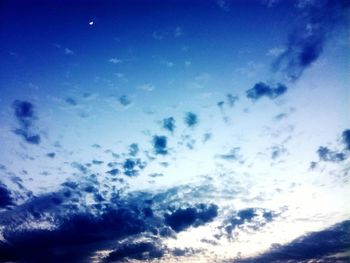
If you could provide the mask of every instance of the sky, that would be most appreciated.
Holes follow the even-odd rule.
[[[348,199],[350,188],[350,2],[346,0],[231,0],[184,1],[180,0],[81,1],[55,0],[3,0],[0,4],[0,262],[281,262],[348,262],[350,258],[350,206]]]

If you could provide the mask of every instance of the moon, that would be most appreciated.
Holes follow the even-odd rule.
[[[94,25],[94,21],[90,21],[89,24],[90,26]]]

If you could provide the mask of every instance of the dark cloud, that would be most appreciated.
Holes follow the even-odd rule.
[[[317,150],[317,152],[321,161],[332,162],[340,162],[345,160],[346,159],[346,155],[344,154],[346,153],[333,151],[326,147],[322,146]]]
[[[231,236],[233,230],[239,227],[244,225],[255,230],[256,230],[263,226],[267,223],[272,221],[279,214],[272,211],[266,209],[258,208],[248,208],[241,210],[237,211],[234,215],[226,220],[223,227],[228,235]]]
[[[0,262],[90,262],[95,251],[109,249],[118,244],[114,251],[110,253],[106,260],[119,262],[135,259],[145,260],[162,257],[164,252],[171,253],[168,249],[160,244],[157,237],[176,237],[176,232],[185,230],[191,226],[196,227],[211,221],[218,215],[218,207],[213,204],[198,204],[193,207],[169,210],[169,205],[180,205],[179,191],[183,191],[181,187],[174,188],[155,194],[144,192],[130,192],[123,196],[119,190],[107,195],[100,191],[101,186],[89,176],[86,181],[73,182],[69,181],[63,183],[61,190],[36,197],[32,197],[23,204],[12,208],[0,214],[0,224],[4,240],[0,242]],[[49,228],[42,227],[38,222],[48,222]]]
[[[47,153],[46,156],[50,158],[53,158],[57,155],[53,152],[49,152],[51,153]]]
[[[35,230],[11,231],[6,231],[4,235],[8,243],[4,244],[0,244],[0,261],[14,261],[21,260],[27,262],[79,262],[83,258],[88,257],[91,252],[91,246],[89,249],[88,245],[94,242],[116,239],[138,233],[144,230],[145,227],[138,214],[134,211],[126,209],[120,209],[106,208],[104,212],[98,217],[87,213],[79,213],[72,215],[60,220],[59,226],[53,230],[39,229]]]
[[[287,113],[279,113],[281,114],[277,114],[274,118],[274,119],[279,121],[280,120],[284,119],[288,116]]]
[[[156,154],[166,155],[168,153],[167,146],[167,137],[165,136],[154,136],[153,139],[153,146]]]
[[[4,208],[8,206],[13,205],[13,199],[12,199],[10,190],[3,184],[0,181],[0,208]]]
[[[97,160],[93,159],[95,160],[92,160],[92,164],[96,165],[100,165],[104,163],[104,161]]]
[[[234,107],[239,98],[238,96],[235,96],[231,94],[227,94],[226,96],[228,104],[230,107]]]
[[[34,105],[30,102],[26,101],[21,101],[17,100],[15,101],[14,101],[12,106],[13,106],[15,116],[20,126],[21,127],[16,129],[15,128],[14,133],[20,136],[27,142],[31,144],[35,144],[37,145],[39,144],[41,140],[40,135],[33,132],[33,122],[37,119],[35,115],[34,109]]]
[[[246,91],[246,97],[254,101],[255,101],[263,97],[268,97],[266,98],[274,99],[282,95],[287,91],[287,87],[279,82],[276,86],[271,86],[265,83],[261,82],[254,84],[254,87]]]
[[[224,160],[230,161],[242,159],[242,157],[239,153],[240,149],[239,147],[236,147],[232,149],[227,153],[223,154],[216,155],[218,156],[215,156]]]
[[[165,129],[171,132],[174,132],[175,128],[176,128],[175,123],[175,119],[173,117],[169,117],[164,119],[163,118],[162,127]]]
[[[132,143],[129,147],[129,155],[133,156],[135,157],[139,152],[139,147],[137,143]]]
[[[17,129],[13,132],[16,134],[20,136],[27,142],[31,144],[36,144],[36,145],[40,144],[41,139],[39,134],[32,134],[27,130],[21,129]]]
[[[123,95],[121,96],[120,96],[118,100],[121,105],[126,106],[130,105],[131,104],[131,100],[127,95]]]
[[[185,116],[185,124],[189,127],[193,127],[197,125],[198,123],[198,116],[195,114],[191,112],[187,112]]]
[[[67,97],[65,100],[66,103],[72,106],[76,106],[77,104],[76,100],[75,99],[71,97]]]
[[[295,81],[300,78],[306,68],[310,66],[319,58],[323,51],[326,42],[334,30],[336,28],[341,25],[346,25],[348,17],[347,10],[350,6],[349,1],[343,0],[321,0],[317,1],[300,1],[298,6],[300,13],[298,17],[298,24],[289,35],[288,43],[285,50],[276,60],[273,65],[273,70],[283,73],[291,80]]]
[[[348,130],[344,130],[342,134],[342,138],[343,142],[345,145],[345,149],[349,151],[350,151],[350,129],[346,129]]]
[[[142,162],[141,161],[140,159],[136,159],[128,158],[128,160],[127,158],[123,164],[124,174],[131,177],[136,176],[139,174],[140,169],[142,169],[144,168],[146,164]]]
[[[119,169],[115,168],[115,169],[110,170],[105,173],[107,173],[113,176],[114,176],[120,173]]]
[[[274,161],[275,160],[279,158],[288,151],[282,146],[273,146],[271,149],[271,157]]]
[[[165,214],[165,220],[166,224],[170,226],[171,228],[177,232],[181,231],[191,226],[196,227],[212,221],[218,214],[218,206],[213,204],[207,205],[203,204],[199,204],[194,207],[184,208],[178,209],[169,214]]]
[[[348,252],[350,251],[350,221],[344,221],[330,228],[317,232],[312,232],[295,240],[288,244],[284,245],[275,245],[268,251],[257,257],[239,260],[235,260],[234,262],[246,263],[250,262],[254,263],[263,262],[327,262],[349,262],[350,258],[349,254],[344,254],[342,257],[341,253]]]
[[[134,259],[139,260],[146,261],[151,259],[160,258],[164,255],[164,249],[157,243],[153,241],[144,241],[142,242],[128,243],[120,245],[117,249],[110,253],[109,254],[105,261],[108,262],[118,262],[123,261],[127,259]]]
[[[71,167],[78,169],[81,173],[85,174],[89,171],[88,170],[84,165],[77,162],[73,162],[72,164],[71,162]]]
[[[36,118],[34,114],[34,105],[30,102],[26,101],[22,101],[16,100],[15,102],[14,100],[13,106],[15,113],[15,115],[18,121],[24,129],[25,129],[29,128],[32,124],[32,123]]]

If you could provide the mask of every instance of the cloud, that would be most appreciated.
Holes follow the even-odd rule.
[[[274,99],[282,95],[287,91],[287,87],[284,85],[279,83],[274,87],[262,82],[261,82],[254,84],[254,87],[246,91],[246,97],[254,101],[255,101],[263,97],[267,97],[271,99]]]
[[[229,0],[217,0],[217,5],[223,10],[227,12],[230,11],[230,4]]]
[[[348,262],[350,258],[349,254],[343,252],[349,252],[350,246],[350,221],[345,221],[329,228],[321,231],[308,233],[308,234],[293,241],[288,244],[284,245],[275,244],[270,250],[254,258],[243,259],[233,261],[238,263],[273,262],[344,262]],[[341,253],[345,253],[342,257]]]
[[[13,201],[11,196],[11,192],[8,189],[4,184],[0,182],[0,209],[2,208],[6,208],[8,206],[13,205]]]
[[[139,152],[139,147],[137,143],[133,143],[129,145],[129,155],[135,157]]]
[[[230,161],[237,160],[241,160],[242,158],[243,157],[239,154],[240,148],[241,147],[234,147],[236,148],[232,148],[228,153],[224,154],[220,154],[215,156],[218,158],[220,158],[224,160]]]
[[[68,55],[75,55],[75,52],[72,50],[68,48],[65,48],[64,51],[65,54]]]
[[[317,151],[317,152],[321,161],[332,162],[340,162],[345,160],[346,158],[346,157],[345,153],[333,151],[332,152],[329,148],[322,146],[321,145]]]
[[[153,146],[156,154],[166,155],[168,153],[167,146],[167,137],[165,136],[157,136],[157,135],[153,137]]]
[[[187,112],[185,116],[185,124],[189,127],[191,128],[196,126],[198,123],[198,117],[195,113],[189,112]]]
[[[273,48],[269,50],[268,51],[266,55],[268,56],[277,57],[281,55],[281,54],[285,52],[285,48],[281,47],[277,47]]]
[[[214,204],[207,205],[205,204],[199,204],[195,206],[183,209],[183,208],[178,209],[169,214],[165,214],[165,223],[171,227],[171,228],[177,232],[182,231],[191,226],[196,227],[212,221],[218,214],[218,206]]]
[[[123,95],[121,96],[120,96],[118,100],[121,105],[126,106],[130,105],[132,101],[131,100],[127,95]]]
[[[228,104],[230,107],[234,107],[236,103],[239,99],[239,97],[237,96],[235,96],[231,94],[227,94],[226,96]]]
[[[299,1],[298,7],[301,14],[298,18],[298,27],[295,27],[289,35],[288,42],[284,52],[281,53],[276,59],[273,64],[273,70],[285,74],[287,78],[293,81],[298,80],[305,70],[309,67],[319,58],[323,51],[325,43],[329,39],[332,32],[339,26],[346,25],[347,10],[350,6],[349,1],[318,0],[320,1]]]
[[[127,259],[134,259],[138,260],[147,261],[152,259],[159,258],[163,257],[164,253],[164,248],[161,247],[160,244],[154,241],[143,241],[139,242],[133,242],[135,243],[130,242],[125,244],[119,245],[117,249],[110,253],[106,259],[106,262],[118,262],[123,261]]]
[[[135,159],[129,158],[128,159],[127,158],[123,164],[124,174],[130,177],[135,176],[136,176],[139,174],[139,170],[145,168],[146,164],[139,159]]]
[[[164,38],[164,36],[160,33],[155,31],[152,33],[152,37],[156,40],[163,40]]]
[[[200,74],[195,77],[194,78],[189,84],[188,83],[189,88],[194,89],[201,89],[207,86],[207,85],[212,78],[211,74],[210,74],[206,72],[201,74]]]
[[[69,105],[76,106],[77,104],[77,103],[75,99],[71,97],[67,97],[65,100],[67,104],[68,103]]]
[[[138,89],[151,92],[152,91],[156,88],[155,87],[153,84],[147,83],[148,84],[144,84],[138,87]]]
[[[143,221],[139,219],[139,212],[123,208],[118,209],[108,207],[98,216],[84,212],[68,215],[64,218],[59,218],[59,226],[52,230],[44,229],[13,231],[9,230],[4,235],[8,243],[0,243],[0,261],[48,262],[80,262],[84,258],[89,257],[91,252],[96,249],[92,245],[88,246],[88,244],[125,237],[142,232],[145,228]]]
[[[15,102],[14,100],[13,106],[15,113],[15,115],[21,126],[25,128],[30,128],[28,127],[32,126],[32,123],[36,118],[34,114],[34,105],[30,102],[26,101],[22,101],[16,100]]]
[[[170,68],[174,66],[174,63],[170,61],[164,60],[163,59],[160,63],[163,65],[164,65],[169,68]]]
[[[25,101],[15,100],[12,105],[14,110],[15,117],[20,125],[20,128],[14,129],[14,133],[20,136],[27,142],[31,144],[39,144],[41,140],[40,135],[38,134],[33,133],[33,125],[34,121],[38,118],[35,115],[34,110],[34,106],[31,102]]]
[[[238,227],[245,225],[247,227],[257,230],[261,227],[272,221],[274,218],[278,216],[278,213],[265,209],[259,208],[246,208],[236,212],[233,216],[225,220],[224,224],[223,226],[228,235],[231,236],[233,231],[234,230]]]
[[[49,152],[51,153],[47,153],[46,156],[50,158],[55,158],[56,154],[55,152]]]
[[[182,28],[178,26],[178,27],[175,28],[174,33],[174,37],[180,37],[184,35],[183,30]]]
[[[350,129],[346,129],[348,130],[344,130],[342,134],[342,138],[343,142],[345,145],[345,149],[349,151],[350,151]]]
[[[175,132],[174,131],[176,127],[175,123],[175,119],[172,117],[167,117],[169,118],[164,118],[162,123],[162,127],[167,130],[171,132]]]
[[[118,64],[122,62],[123,61],[117,58],[111,58],[107,61],[113,64]]]

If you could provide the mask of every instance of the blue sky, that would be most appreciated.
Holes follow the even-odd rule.
[[[0,58],[2,65],[0,72],[0,250],[0,261],[51,262],[138,262],[142,261],[159,262],[262,262],[322,260],[349,260],[349,228],[350,208],[347,198],[349,190],[350,155],[349,2],[340,0],[298,1],[265,0],[241,1],[3,1],[0,11]],[[322,241],[327,237],[333,245]]]

